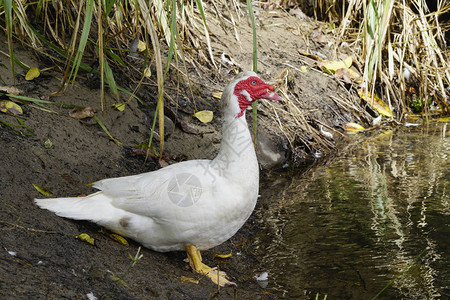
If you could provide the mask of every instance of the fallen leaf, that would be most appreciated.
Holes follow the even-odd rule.
[[[208,123],[212,121],[213,117],[213,112],[208,110],[202,110],[204,111],[199,111],[194,114],[194,116],[198,119],[203,123]]]
[[[112,233],[107,235],[109,236],[109,237],[114,240],[125,246],[129,246],[129,244],[126,239],[121,236],[117,234]]]
[[[90,244],[93,245],[94,245],[94,238],[92,238],[87,234],[83,233],[79,235],[74,238],[80,239],[80,240]]]
[[[22,114],[23,112],[22,108],[17,104],[14,102],[7,100],[0,100],[0,111],[11,115],[15,115]]]
[[[162,168],[166,167],[170,164],[165,160],[162,159],[158,161],[161,168]]]
[[[138,51],[141,52],[145,51],[147,48],[147,47],[146,43],[140,40],[139,39],[138,46]]]
[[[355,132],[362,131],[366,129],[362,126],[356,123],[352,123],[352,122],[344,125],[343,127],[346,131]]]
[[[350,68],[352,64],[352,60],[351,56],[350,56],[343,60],[331,61],[325,60],[319,61],[319,66],[323,69],[327,70],[332,73],[333,73],[337,72],[335,71],[342,68],[347,69],[349,69]]]
[[[42,186],[36,184],[32,184],[35,189],[43,195],[46,196],[51,196],[53,195],[52,192],[48,189]]]
[[[69,116],[76,119],[81,119],[89,117],[93,117],[95,113],[95,109],[94,108],[89,106],[89,107],[80,108],[76,108],[72,109],[69,113]]]
[[[230,258],[232,255],[232,251],[231,249],[230,253],[226,254],[215,254],[215,257],[220,258]]]
[[[308,72],[307,66],[301,66],[300,69],[301,72]]]
[[[123,245],[128,246],[129,246],[129,244],[126,239],[119,235],[114,233],[110,233],[106,231],[101,228],[98,232],[103,234],[116,241]]]
[[[382,99],[379,98],[375,95],[373,95],[373,98],[368,94],[367,93],[368,99],[366,98],[366,94],[364,90],[359,90],[358,93],[362,99],[368,103],[370,107],[376,110],[380,114],[389,117],[393,118],[393,114],[388,105],[384,103]]]
[[[38,69],[39,68],[32,68],[30,69],[29,69],[25,77],[26,80],[29,81],[34,79],[35,78],[39,77],[40,73]]]
[[[111,106],[113,107],[111,108],[115,109],[119,111],[124,111],[125,107],[126,107],[126,103],[118,103]]]
[[[215,99],[216,98],[221,99],[222,93],[223,92],[213,92],[212,95]]]
[[[4,92],[8,94],[17,95],[18,95],[24,92],[23,91],[13,86],[0,86],[0,92]]]
[[[196,284],[199,284],[199,280],[196,280],[192,278],[184,276],[181,276],[181,280],[184,282],[188,282]]]
[[[146,67],[143,73],[143,74],[146,78],[150,78],[152,75],[151,67],[150,65]]]

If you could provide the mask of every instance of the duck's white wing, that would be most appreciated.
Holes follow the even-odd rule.
[[[209,168],[210,160],[194,160],[179,163],[165,167],[156,171],[131,176],[107,179],[102,180],[94,183],[93,187],[101,190],[104,195],[110,199],[112,205],[128,212],[148,217],[166,219],[171,217],[174,209],[191,206],[201,194],[209,193],[216,174],[210,173],[215,171]]]

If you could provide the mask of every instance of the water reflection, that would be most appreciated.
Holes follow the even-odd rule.
[[[450,170],[448,160],[450,153],[450,139],[442,137],[441,126],[428,131],[417,129],[383,133],[375,137],[351,136],[348,148],[331,163],[316,167],[301,176],[270,177],[263,184],[261,204],[256,213],[262,228],[252,245],[261,261],[261,267],[269,272],[268,290],[283,297],[297,299],[315,298],[317,292],[322,300],[325,295],[330,299],[371,299],[393,279],[392,285],[383,292],[378,299],[433,299],[450,297],[449,204],[449,194]],[[425,248],[423,255],[418,257]]]

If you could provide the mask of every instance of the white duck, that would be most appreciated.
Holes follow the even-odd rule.
[[[90,220],[119,234],[132,238],[146,247],[160,252],[179,250],[186,250],[190,264],[194,271],[209,276],[217,285],[233,284],[228,281],[224,272],[219,272],[203,264],[199,250],[205,250],[221,244],[231,237],[240,229],[251,214],[256,204],[259,186],[259,168],[251,137],[245,117],[246,108],[259,99],[281,100],[280,96],[272,92],[274,87],[265,83],[253,72],[247,71],[237,75],[225,89],[222,96],[222,107],[224,115],[221,148],[216,158],[212,160],[193,160],[177,163],[155,171],[132,176],[100,180],[92,185],[100,191],[85,197],[42,199],[35,199],[36,204],[55,213],[59,216],[79,220]]]

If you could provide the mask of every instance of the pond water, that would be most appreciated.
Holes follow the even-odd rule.
[[[349,137],[347,147],[328,162],[313,167],[302,175],[289,174],[271,175],[263,183],[261,191],[261,205],[256,212],[260,223],[260,231],[252,243],[264,269],[269,275],[266,290],[283,298],[300,299],[353,299],[371,299],[384,289],[377,299],[450,299],[450,164],[450,138],[445,136],[444,125],[440,124],[428,129],[408,128],[365,136],[361,134]]]

